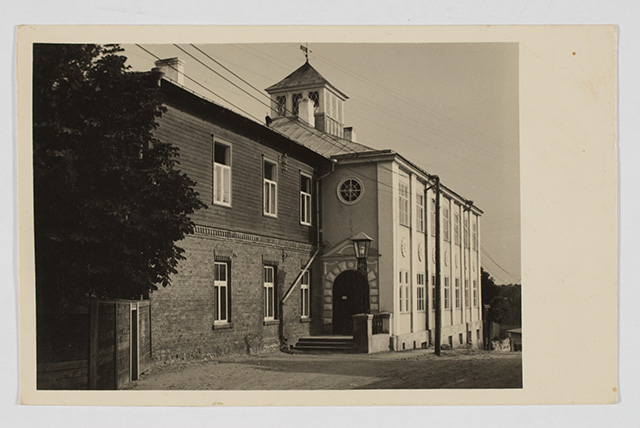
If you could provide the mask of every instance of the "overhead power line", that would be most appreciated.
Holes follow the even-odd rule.
[[[221,99],[225,102],[234,107],[248,116],[260,123],[262,121],[257,118],[250,113],[239,107],[230,101],[221,96],[205,86],[195,79],[183,72],[179,71],[176,67],[169,66],[174,70],[182,74],[186,78],[190,80],[203,89]],[[136,46],[158,60],[162,59],[138,44]]]
[[[521,277],[517,275],[515,275],[505,269],[495,260],[485,248],[481,246],[481,250],[483,254],[501,270],[506,274],[511,277],[520,282],[521,278]]]

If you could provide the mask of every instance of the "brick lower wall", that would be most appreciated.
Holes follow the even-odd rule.
[[[254,235],[233,234],[198,228],[196,233],[177,244],[185,250],[184,258],[179,264],[171,285],[153,292],[150,297],[152,320],[152,355],[155,361],[165,361],[212,358],[223,355],[267,352],[280,349],[280,326],[277,322],[264,325],[263,265],[276,264],[276,272],[278,301],[289,288],[313,252],[311,246],[282,240],[262,239]],[[221,255],[229,261],[230,324],[222,326],[214,325],[214,264],[216,255]],[[293,345],[298,337],[309,334],[312,323],[300,322],[300,289],[296,287],[279,317],[284,316],[282,336],[286,339],[284,346]]]

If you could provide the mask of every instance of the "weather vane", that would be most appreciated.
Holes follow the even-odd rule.
[[[309,60],[309,53],[313,52],[308,48],[308,43],[304,44],[306,45],[300,45],[300,49],[305,53],[305,58],[307,63]]]

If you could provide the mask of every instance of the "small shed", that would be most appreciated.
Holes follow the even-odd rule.
[[[522,331],[523,330],[520,328],[515,329],[506,330],[509,335],[511,350],[512,351],[522,351]]]

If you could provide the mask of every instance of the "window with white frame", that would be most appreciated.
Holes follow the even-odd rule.
[[[405,285],[405,311],[409,312],[412,308],[411,307],[411,288],[410,284],[406,284],[408,285]]]
[[[478,251],[478,236],[477,221],[475,218],[472,224],[472,237],[473,249],[474,251]]]
[[[445,199],[445,203],[443,207],[443,240],[449,242],[450,240],[450,211],[449,204],[448,200]]]
[[[450,303],[450,280],[447,276],[444,279],[444,309],[449,309],[451,308]]]
[[[354,204],[361,200],[364,194],[365,189],[363,183],[358,178],[354,177],[346,177],[339,182],[336,189],[338,197],[341,202],[345,204],[350,205]]]
[[[431,198],[430,217],[430,223],[431,235],[434,236],[436,235],[436,202],[435,198]]]
[[[409,276],[409,272],[405,270],[399,270],[399,312],[409,312],[411,309],[410,297],[411,295],[410,291]]]
[[[227,145],[218,142],[214,142],[214,175],[213,179],[214,183],[214,203],[219,205],[230,206],[231,204],[231,147]]]
[[[276,300],[275,277],[275,266],[264,266],[263,268],[264,280],[263,278],[264,298],[264,321],[272,320],[276,319],[276,305],[275,298]]]
[[[459,278],[455,278],[455,291],[454,289],[455,295],[455,308],[460,308],[461,300],[460,291],[460,280]]]
[[[455,210],[453,218],[454,218],[454,244],[456,245],[460,245],[460,216],[456,205],[456,210]]]
[[[277,115],[282,117],[286,116],[286,95],[281,95],[283,96],[276,96]]]
[[[416,193],[416,227],[419,232],[424,232],[424,195],[420,193]]]
[[[215,262],[214,271],[214,297],[215,301],[214,308],[215,312],[214,317],[214,323],[225,323],[230,321],[229,310],[230,306],[229,303],[230,299],[229,292],[229,264],[226,262]]]
[[[409,191],[408,184],[404,182],[400,181],[399,184],[399,221],[401,225],[409,226]]]
[[[265,159],[263,163],[263,179],[264,183],[263,190],[263,206],[265,215],[275,217],[277,214],[277,167],[275,163]]]
[[[417,273],[417,288],[416,290],[417,294],[416,298],[417,306],[417,311],[426,311],[425,304],[425,275],[422,273]]]
[[[469,283],[468,279],[465,279],[464,284],[465,284],[464,289],[465,296],[464,299],[465,304],[465,308],[469,308],[470,306],[470,296]]]
[[[310,315],[310,273],[308,270],[303,273],[300,285],[301,293],[301,318],[308,318]]]
[[[300,178],[300,223],[304,225],[311,225],[311,177],[301,173]]]
[[[403,287],[404,289],[403,282],[403,272],[401,269],[399,272],[399,311],[403,313],[403,302],[404,304],[403,295]]]
[[[477,280],[473,280],[473,306],[476,307],[478,306],[478,293]]]
[[[469,248],[469,220],[468,216],[465,215],[463,219],[464,229],[464,246],[465,248]]]

